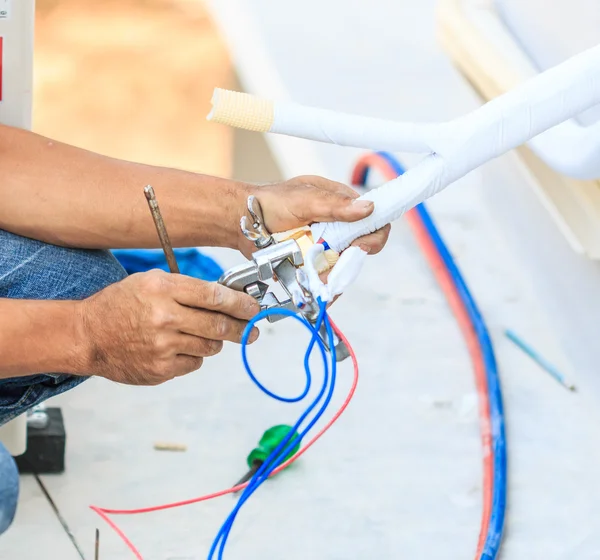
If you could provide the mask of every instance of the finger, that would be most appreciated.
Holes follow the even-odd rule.
[[[315,222],[330,222],[334,221],[353,222],[366,218],[373,212],[374,206],[373,202],[364,200],[359,200],[351,197],[345,194],[319,189],[314,189],[309,192],[304,193],[298,200],[293,211],[299,218],[308,223]]]
[[[218,312],[194,309],[187,307],[181,307],[177,317],[177,327],[182,333],[217,341],[227,341],[239,343],[246,328],[247,322]],[[254,326],[248,340],[248,344],[253,342],[258,338],[259,330]]]
[[[180,304],[190,307],[215,311],[238,319],[249,320],[261,311],[258,302],[252,297],[245,293],[233,290],[215,282],[207,282],[183,275],[171,275],[175,283],[173,297]]]
[[[202,367],[203,363],[203,358],[201,357],[191,356],[183,354],[175,356],[175,362],[173,367],[173,371],[174,377],[179,377],[190,373],[196,371]]]
[[[371,234],[356,239],[352,244],[352,246],[357,246],[371,255],[379,253],[383,248],[387,242],[391,229],[391,225],[389,224]]]
[[[223,341],[217,340],[212,340],[202,337],[182,333],[178,336],[177,345],[178,354],[182,354],[194,357],[209,357],[217,354],[223,349]]]

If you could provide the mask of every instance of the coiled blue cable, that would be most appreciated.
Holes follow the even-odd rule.
[[[312,428],[321,417],[327,408],[331,400],[335,386],[336,376],[336,360],[332,356],[331,363],[331,380],[329,376],[329,367],[326,348],[318,334],[320,327],[324,322],[327,334],[329,347],[334,348],[333,330],[326,314],[326,304],[319,300],[319,314],[315,327],[304,318],[288,310],[282,309],[265,310],[252,319],[246,328],[242,337],[242,359],[247,372],[252,381],[264,392],[271,397],[284,402],[296,402],[303,399],[309,392],[312,378],[309,361],[315,345],[319,348],[324,367],[323,384],[317,396],[300,417],[288,434],[268,457],[251,479],[233,510],[221,527],[210,549],[208,560],[212,560],[218,546],[218,559],[222,560],[227,540],[236,517],[243,505],[258,488],[283,461],[286,457]],[[302,323],[312,334],[304,359],[304,365],[307,381],[305,388],[299,397],[283,397],[272,392],[260,383],[252,371],[247,358],[247,343],[252,329],[256,323],[271,315],[282,315],[292,317]],[[310,422],[302,431],[298,431],[302,424],[320,402],[327,391],[326,397],[321,406]],[[297,437],[291,437],[297,432]]]
[[[493,474],[493,490],[492,509],[487,529],[486,539],[480,560],[495,560],[499,552],[505,521],[507,486],[507,458],[503,401],[497,365],[492,343],[485,322],[467,285],[452,257],[424,203],[420,203],[415,210],[446,267],[461,299],[466,308],[484,358],[490,409],[494,473]],[[377,151],[377,155],[384,159],[398,175],[402,175],[404,170],[400,163],[391,154]],[[363,186],[368,178],[368,167],[361,178]]]

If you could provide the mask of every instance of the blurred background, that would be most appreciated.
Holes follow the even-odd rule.
[[[227,51],[202,2],[179,0],[37,0],[34,112],[34,130],[43,135],[88,149],[119,158],[224,176],[231,174],[232,133],[228,128],[211,125],[206,121],[213,87],[232,87],[233,73]]]

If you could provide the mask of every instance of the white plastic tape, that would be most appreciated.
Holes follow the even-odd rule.
[[[341,294],[355,281],[359,274],[365,261],[367,253],[358,247],[350,247],[341,255],[328,277],[328,281],[329,295],[330,299]]]
[[[343,293],[347,287],[354,282],[361,270],[367,253],[358,247],[351,247],[344,251],[330,273],[327,279],[327,284],[323,283],[320,278],[315,265],[315,262],[319,255],[323,253],[324,248],[322,244],[317,243],[311,247],[306,254],[304,269],[307,275],[310,289],[313,295],[320,298],[324,302],[331,301],[334,297]]]
[[[375,207],[373,212],[368,218],[355,222],[335,222],[314,224],[311,228],[314,239],[324,239],[333,250],[340,252],[347,248],[356,238],[373,232],[398,219],[406,212],[421,202],[439,192],[449,184],[449,174],[447,161],[440,156],[433,154],[428,156],[420,163],[399,177],[363,195],[360,199],[373,201]]]

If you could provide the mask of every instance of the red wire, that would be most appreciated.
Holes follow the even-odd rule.
[[[484,497],[479,536],[475,559],[481,558],[485,542],[489,520],[492,508],[493,492],[493,454],[491,428],[490,404],[487,389],[487,382],[483,355],[466,309],[456,290],[454,283],[444,263],[417,213],[411,209],[406,216],[421,248],[457,320],[468,348],[474,368],[479,404],[480,427],[483,451],[483,479]]]
[[[146,513],[169,509],[197,503],[232,493],[245,488],[249,482],[210,494],[182,501],[155,506],[135,509],[112,509],[91,505],[90,508],[100,516],[121,538],[138,560],[143,560],[141,554],[134,545],[112,519],[108,515],[130,515]],[[359,371],[357,357],[348,340],[331,319],[329,319],[332,327],[337,336],[347,346],[353,365],[354,371],[353,382],[344,402],[338,410],[325,426],[304,446],[293,456],[272,472],[270,476],[273,476],[280,472],[301,457],[337,420],[346,409],[354,395],[358,383]]]
[[[468,348],[473,365],[479,402],[480,427],[483,451],[483,491],[484,495],[480,530],[476,554],[476,559],[480,558],[484,547],[489,519],[491,515],[493,498],[493,455],[490,407],[485,366],[483,355],[467,310],[460,297],[450,274],[415,209],[406,213],[407,220],[442,290],[459,325]],[[396,178],[397,174],[385,159],[376,154],[367,154],[359,160],[354,169],[352,176],[353,185],[363,183],[364,174],[369,167],[375,168],[381,172],[388,181]]]

